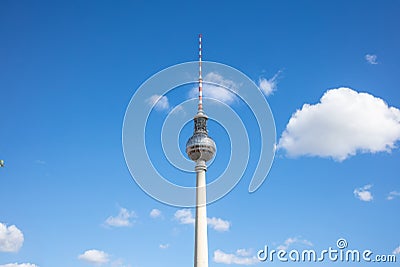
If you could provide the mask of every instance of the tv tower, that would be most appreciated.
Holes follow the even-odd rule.
[[[206,162],[213,158],[216,150],[215,142],[208,136],[207,125],[206,125],[208,118],[203,111],[202,96],[202,35],[199,33],[199,73],[198,84],[199,88],[198,109],[197,113],[194,118],[194,133],[189,139],[186,144],[186,152],[190,159],[196,163],[195,169],[196,173],[196,205],[195,228],[194,267],[208,267],[208,251],[207,228],[206,195],[206,177],[205,173],[207,169]]]

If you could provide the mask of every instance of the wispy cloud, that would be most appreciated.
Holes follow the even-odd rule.
[[[117,216],[111,216],[106,219],[105,224],[106,226],[119,227],[124,227],[131,226],[133,222],[132,223],[132,219],[137,217],[134,211],[129,211],[125,208],[120,208],[119,212]]]
[[[80,255],[78,255],[78,259],[86,262],[90,264],[95,266],[99,266],[104,265],[112,267],[131,267],[131,265],[130,264],[126,264],[123,259],[119,258],[113,260],[111,255],[103,251],[95,249],[90,249],[92,250],[87,250],[83,253]]]
[[[167,96],[163,96],[155,94],[156,95],[152,95],[150,98],[146,99],[146,101],[150,106],[154,106],[154,109],[158,111],[168,111],[170,108],[169,100],[168,100]]]
[[[396,248],[395,248],[393,252],[392,253],[396,255],[396,254],[400,254],[400,246]]]
[[[282,71],[278,71],[272,78],[268,79],[261,77],[258,82],[258,85],[266,97],[267,96],[272,95],[277,89],[278,78],[281,72]]]
[[[394,191],[392,191],[392,193],[391,191],[387,197],[387,200],[393,200],[395,198],[400,197],[400,192]]]
[[[109,255],[103,251],[93,249],[85,251],[83,254],[82,254],[78,256],[78,259],[85,261],[91,264],[97,265],[101,265],[109,262]]]
[[[249,255],[253,254],[253,251],[251,249],[247,249],[241,248],[243,249],[237,249],[236,251],[236,255],[244,257],[251,256]]]
[[[259,263],[259,260],[255,257],[257,256],[250,256],[250,250],[240,249],[238,250],[234,253],[226,253],[219,249],[214,251],[213,260],[214,262],[219,263],[227,264],[246,265],[253,265]]]
[[[304,104],[302,108],[294,113],[290,119],[279,141],[278,149],[284,149],[288,156],[296,157],[299,156],[309,156],[330,157],[338,161],[342,161],[358,153],[366,153],[389,152],[396,147],[396,142],[400,141],[400,110],[394,107],[389,107],[385,101],[366,93],[360,93],[349,88],[330,89],[325,93],[317,104]]]
[[[377,55],[373,54],[367,54],[365,56],[365,60],[370,64],[374,64],[372,65],[378,64],[377,59]]]
[[[294,244],[302,244],[308,246],[313,246],[313,245],[310,241],[303,239],[301,239],[297,237],[291,237],[287,239],[286,239],[283,244],[279,245],[277,248],[277,250],[288,250],[288,248]]]
[[[130,264],[126,264],[122,259],[116,259],[118,260],[113,260],[111,263],[111,267],[131,267],[131,265]]]
[[[213,217],[211,218],[207,218],[207,224],[212,228],[217,231],[221,232],[228,231],[230,228],[231,223],[228,221],[224,220],[220,218]]]
[[[208,226],[215,230],[215,231],[224,232],[229,230],[231,225],[232,224],[228,221],[224,220],[220,218],[213,217],[211,218],[207,218],[207,222]],[[190,224],[194,225],[195,221],[195,219],[190,209],[181,209],[177,211],[176,211],[174,215],[174,219],[178,221],[182,224]]]
[[[112,266],[110,267],[131,267],[131,265],[129,264],[124,263],[123,259],[119,259],[112,261],[110,265]]]
[[[6,224],[0,223],[0,252],[18,252],[19,250],[22,247],[24,240],[23,232],[14,225],[8,226]]]
[[[356,188],[353,192],[355,196],[356,197],[362,201],[369,202],[373,200],[373,197],[371,191],[369,191],[372,187],[372,185],[370,184],[368,184],[364,186],[359,188]]]
[[[192,213],[190,209],[180,209],[175,212],[174,217],[180,224],[194,224],[195,222],[195,220]]]
[[[162,212],[160,210],[156,209],[152,209],[150,212],[150,214],[149,214],[151,218],[158,218],[162,216]]]
[[[169,248],[170,245],[168,244],[160,244],[159,247],[161,249],[165,249]]]
[[[0,265],[0,267],[39,267],[38,265],[29,263],[20,263],[22,264],[14,263],[8,263],[10,264]]]
[[[232,104],[238,101],[238,99],[234,92],[237,92],[239,86],[233,81],[225,78],[221,75],[215,72],[209,72],[203,79],[204,83],[203,84],[203,97],[205,97],[213,99],[218,100],[226,104]],[[194,87],[189,93],[189,98],[196,98],[198,95],[198,88]],[[232,90],[233,92],[229,91]]]
[[[183,106],[179,105],[175,106],[171,109],[171,114],[177,115],[180,114],[185,115],[186,113],[185,108],[184,110]]]

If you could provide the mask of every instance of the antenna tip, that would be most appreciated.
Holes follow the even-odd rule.
[[[203,37],[202,36],[201,32],[200,34],[199,32],[199,38]]]

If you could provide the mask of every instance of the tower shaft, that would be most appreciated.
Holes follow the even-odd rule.
[[[194,263],[194,267],[208,267],[208,249],[207,226],[206,198],[206,176],[205,174],[206,170],[206,166],[205,161],[201,160],[197,162],[195,169],[196,171],[196,207],[195,230],[195,248]]]
[[[208,118],[203,111],[202,92],[202,45],[201,40],[202,36],[200,33],[199,38],[199,92],[198,111],[194,119],[194,130],[193,134],[186,143],[186,152],[190,159],[196,162],[196,205],[195,230],[194,267],[208,267],[208,248],[207,225],[207,214],[206,207],[207,203],[206,198],[206,171],[207,169],[206,162],[212,159],[216,151],[216,146],[214,141],[208,136],[207,125],[207,120]]]

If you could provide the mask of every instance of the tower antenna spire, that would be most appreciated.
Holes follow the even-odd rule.
[[[198,77],[199,95],[198,112],[199,113],[203,113],[203,106],[202,99],[203,95],[202,86],[202,49],[202,35],[200,32],[199,37],[199,79]]]

